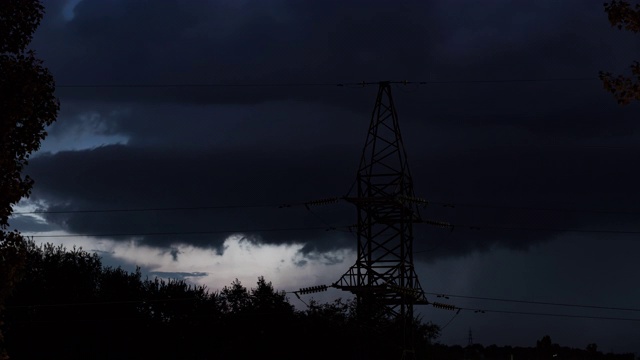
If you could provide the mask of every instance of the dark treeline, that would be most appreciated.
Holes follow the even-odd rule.
[[[355,318],[354,302],[338,300],[330,303],[309,302],[307,310],[297,310],[291,305],[284,292],[275,291],[271,283],[260,277],[255,287],[247,288],[237,280],[217,292],[210,292],[205,287],[190,285],[182,280],[143,279],[140,271],[128,272],[118,268],[103,267],[98,255],[79,249],[71,249],[50,245],[38,246],[29,241],[27,265],[22,279],[8,300],[4,320],[5,346],[11,359],[170,359],[285,358],[350,359],[357,358],[362,344],[361,334],[366,334],[366,342],[375,347],[372,358],[396,358],[400,353],[398,342],[399,327],[391,320],[384,320],[376,324],[376,329],[362,329]],[[437,336],[438,326],[423,324],[416,320],[414,324],[418,343],[417,353],[424,358],[427,343]]]
[[[360,359],[363,355],[368,359],[400,359],[400,338],[402,326],[389,319],[363,325],[357,318],[354,302],[338,300],[328,303],[310,302],[306,310],[295,310],[284,293],[275,291],[271,283],[260,277],[255,287],[247,288],[237,280],[217,292],[211,292],[202,286],[193,286],[182,280],[143,279],[139,269],[134,272],[103,266],[98,255],[79,249],[67,249],[49,244],[41,246],[27,241],[27,265],[21,280],[8,300],[4,320],[5,346],[11,359],[225,359],[229,358],[328,359]],[[634,359],[634,355],[602,354],[593,343],[583,349],[573,349],[553,344],[548,336],[543,337],[534,347],[450,346],[434,343],[440,329],[436,325],[415,320],[413,324],[416,337],[416,359]]]
[[[550,336],[546,335],[536,342],[535,346],[529,347],[498,346],[496,345],[484,346],[480,344],[474,344],[466,347],[458,346],[447,346],[439,344],[434,344],[430,346],[428,351],[429,359],[448,360],[459,360],[463,359],[472,360],[478,360],[480,359],[489,360],[509,359],[518,360],[561,359],[578,360],[636,360],[635,355],[631,353],[624,354],[604,353],[598,350],[597,344],[593,343],[589,344],[583,349],[572,348],[563,346],[552,342]]]

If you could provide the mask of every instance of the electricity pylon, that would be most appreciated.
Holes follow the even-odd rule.
[[[413,308],[415,304],[428,304],[413,265],[413,222],[421,222],[418,204],[425,202],[414,197],[412,177],[410,173],[398,123],[398,119],[391,93],[391,81],[380,82],[371,120],[357,175],[357,196],[344,198],[355,205],[357,209],[357,256],[355,264],[332,286],[354,293],[357,299],[357,310],[362,319],[375,321],[375,317],[386,317],[400,321],[403,326],[402,345],[404,357],[413,357],[414,342],[412,330],[412,324],[414,317]]]

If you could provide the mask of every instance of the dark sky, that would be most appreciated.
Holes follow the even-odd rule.
[[[640,308],[639,270],[636,259],[640,246],[639,202],[640,104],[619,106],[597,78],[599,70],[626,73],[631,62],[640,58],[640,37],[611,28],[600,0],[482,1],[100,1],[46,1],[47,13],[31,45],[56,77],[62,113],[26,171],[37,181],[30,201],[23,203],[22,212],[37,208],[50,212],[38,218],[28,215],[14,217],[12,224],[27,233],[37,232],[38,240],[82,245],[101,252],[109,265],[142,263],[150,273],[171,273],[218,288],[228,284],[207,276],[222,271],[218,264],[241,278],[273,277],[275,287],[286,290],[335,281],[352,264],[355,239],[349,232],[326,231],[326,227],[355,224],[355,210],[347,204],[326,205],[309,212],[304,207],[278,208],[279,204],[291,204],[346,194],[353,182],[377,90],[375,86],[335,86],[363,81],[402,80],[427,83],[392,86],[417,195],[431,201],[422,215],[456,224],[454,232],[416,224],[414,249],[423,288],[426,292],[610,307]],[[531,346],[546,333],[559,344],[583,348],[595,341],[603,351],[639,351],[640,321],[593,319],[463,311],[443,330],[442,343],[466,345],[469,328],[478,343]],[[446,300],[458,306],[509,311],[640,319],[640,311],[615,311],[454,298]],[[232,245],[291,266],[277,269],[252,267],[245,257],[232,258]],[[444,326],[454,314],[428,307],[419,310],[426,319]],[[147,211],[66,212],[107,209]],[[210,262],[212,267],[193,268],[188,264]],[[44,237],[48,234],[106,236]],[[149,260],[155,256],[169,258],[169,263]],[[241,235],[232,243],[227,236],[235,233]]]

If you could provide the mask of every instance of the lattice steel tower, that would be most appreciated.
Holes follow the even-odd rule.
[[[403,323],[403,357],[413,353],[414,345],[411,323],[414,317],[413,308],[415,304],[428,304],[419,282],[413,263],[413,222],[421,222],[418,206],[422,201],[414,196],[412,179],[398,124],[398,119],[391,93],[391,81],[379,82],[379,89],[357,175],[357,196],[350,195],[345,198],[357,207],[357,256],[355,264],[332,286],[354,293],[357,299],[358,313],[365,319],[371,320],[377,316],[391,317]]]

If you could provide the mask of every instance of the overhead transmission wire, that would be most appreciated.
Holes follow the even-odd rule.
[[[263,204],[235,204],[203,206],[190,206],[156,207],[124,208],[98,209],[58,210],[44,210],[22,211],[13,212],[13,215],[42,214],[62,214],[85,213],[133,212],[175,211],[216,210],[254,208],[289,208],[293,207],[315,205],[321,201],[328,203],[336,203],[341,198],[329,198],[317,201]],[[434,201],[425,201],[426,205],[432,204],[447,208],[456,208],[458,207],[509,210],[532,211],[561,212],[594,213],[599,214],[624,214],[635,215],[640,214],[640,209],[623,210],[618,209],[579,208],[557,207],[545,207],[502,205],[475,203],[465,203]]]
[[[560,303],[552,302],[534,301],[511,299],[491,297],[484,297],[452,294],[431,292],[425,292],[425,294],[434,295],[440,298],[444,298],[449,299],[450,297],[467,299],[492,301],[514,303],[524,304],[541,305],[558,306],[565,307],[582,308],[606,310],[640,312],[640,308],[634,308],[616,307],[606,306],[586,305],[580,304]]]
[[[110,237],[133,236],[147,236],[192,235],[202,235],[228,233],[261,232],[294,231],[314,230],[337,231],[350,231],[356,226],[352,225],[342,225],[338,226],[296,227],[274,228],[231,229],[223,230],[197,231],[178,231],[156,232],[138,232],[116,233],[98,233],[64,234],[38,235],[46,231],[26,232],[23,235],[36,238],[59,237],[64,237],[68,238],[77,237]],[[475,225],[471,226],[465,225],[451,225],[452,228],[465,228],[476,231],[489,230],[524,231],[563,232],[571,232],[595,234],[595,233],[602,234],[634,235],[640,234],[640,230],[636,231],[601,229],[593,229],[549,228],[521,227],[480,226]],[[432,251],[433,249],[414,251],[414,253],[419,253]]]
[[[196,88],[200,87],[204,88],[209,87],[218,87],[222,88],[227,87],[305,87],[328,86],[343,86],[346,84],[336,83],[316,83],[311,82],[307,83],[159,83],[155,84],[147,83],[133,83],[111,84],[64,84],[56,85],[57,88]]]
[[[337,228],[343,228],[347,229],[350,226],[335,226],[328,228],[325,226],[294,227],[272,228],[258,228],[246,229],[224,230],[198,231],[177,231],[155,232],[137,232],[115,233],[95,233],[73,234],[61,234],[39,235],[44,232],[24,232],[23,235],[27,237],[40,238],[62,238],[85,237],[122,237],[145,236],[168,236],[183,235],[187,236],[192,235],[207,235],[233,233],[262,232],[295,231],[322,230],[329,231],[337,230]]]
[[[440,327],[440,332],[441,332],[451,324],[457,317],[460,313],[461,311],[459,308],[456,312],[446,324]]]
[[[351,231],[355,225],[346,225],[334,226],[329,224],[310,208],[310,206],[334,203],[346,198],[333,197],[317,200],[304,202],[277,204],[228,205],[212,206],[135,208],[103,209],[57,210],[41,210],[16,212],[12,215],[45,214],[108,213],[168,211],[186,211],[255,208],[288,208],[300,206],[305,206],[308,211],[323,223],[326,227],[299,227],[277,228],[240,229],[201,231],[145,232],[114,233],[104,234],[71,234],[49,235],[36,235],[43,232],[33,232],[26,236],[41,237],[74,237],[97,236],[103,237],[114,236],[141,236],[164,235],[198,235],[222,233],[310,230],[324,229],[328,231],[332,230]],[[423,220],[422,224],[451,229],[465,229],[475,231],[489,230],[510,231],[564,232],[630,235],[640,234],[640,230],[594,229],[588,229],[553,227],[511,226],[472,224],[458,224],[433,220]],[[537,207],[507,206],[475,204],[459,204],[440,202],[429,202],[425,200],[419,200],[425,207],[430,203],[452,208],[463,207],[489,208],[511,210],[573,212],[624,214],[640,214],[638,210],[610,210]],[[428,249],[413,252],[418,253],[433,251]]]
[[[512,310],[492,309],[473,307],[465,307],[437,302],[431,302],[428,304],[436,308],[453,311],[456,311],[458,315],[463,310],[472,311],[475,313],[487,313],[510,314],[536,316],[542,316],[557,317],[590,319],[624,321],[640,322],[640,318],[588,315],[557,313],[522,311]],[[472,296],[445,294],[439,293],[425,292],[425,294],[436,295],[437,297],[444,298],[454,297],[479,300],[485,300],[506,302],[522,304],[526,304],[569,307],[576,308],[584,308],[604,310],[640,312],[639,308],[629,308],[605,306],[586,305],[576,304],[532,301],[497,298]],[[454,316],[447,325],[456,318]]]
[[[640,322],[640,318],[619,317],[555,313],[521,311],[509,310],[500,310],[469,307],[463,307],[437,302],[428,302],[427,304],[440,309],[456,311],[456,313],[446,324],[443,328],[447,326],[459,315],[462,310],[472,311],[475,313],[490,313],[511,314],[535,316],[548,316],[555,317],[576,318],[623,321],[629,321]],[[605,310],[620,310],[640,312],[640,309],[634,308],[629,308],[600,306],[573,304],[545,302],[532,302],[509,299],[489,298],[457,295],[448,295],[424,292],[425,294],[440,295],[439,297],[446,296],[476,299],[501,301],[519,303],[524,303],[540,305],[550,305],[581,308],[589,308]],[[295,291],[290,291],[285,293],[292,293],[308,307],[309,305],[301,299],[300,294],[306,294],[325,291],[334,286],[320,285],[304,288]]]
[[[483,308],[466,307],[462,307],[449,304],[445,304],[438,302],[431,302],[428,304],[435,308],[459,312],[463,310],[472,311],[475,313],[483,313],[514,314],[519,315],[542,316],[572,318],[593,319],[606,320],[627,321],[640,322],[640,318],[619,317],[587,315],[571,314],[557,313],[535,312],[508,310],[499,310]]]
[[[60,210],[44,210],[22,211],[13,212],[12,215],[45,214],[63,214],[86,213],[96,213],[139,212],[183,211],[214,210],[240,209],[259,208],[276,208],[280,209],[304,206],[309,209],[308,205],[314,205],[319,201],[309,201],[307,202],[293,202],[264,204],[232,204],[222,205],[200,206],[184,206],[162,207],[150,207],[128,208],[94,209]]]
[[[55,86],[58,88],[216,88],[239,87],[323,87],[327,86],[348,87],[378,85],[380,81],[371,82],[364,81],[360,82],[305,82],[295,83],[291,82],[287,83],[268,82],[262,83],[158,83],[154,84],[150,83],[93,84],[72,83],[68,84],[63,83]],[[596,77],[587,77],[565,78],[557,77],[559,78],[524,78],[502,79],[471,79],[451,80],[403,81],[389,81],[394,84],[415,85],[466,84],[517,83],[560,82],[574,82],[593,81],[600,80]]]
[[[251,205],[228,205],[206,206],[176,207],[153,207],[131,208],[96,209],[63,210],[40,210],[28,211],[12,212],[16,215],[39,214],[63,214],[86,213],[107,213],[130,212],[151,212],[174,211],[186,211],[209,210],[222,210],[235,209],[258,208],[290,207],[292,205],[284,204],[279,205],[257,204],[253,204]]]
[[[574,208],[558,207],[560,208],[550,207],[521,206],[501,205],[483,204],[475,203],[464,203],[438,202],[432,201],[428,203],[452,208],[462,207],[490,209],[513,210],[536,211],[559,212],[577,212],[588,213],[611,214],[640,214],[640,209],[628,210],[624,210],[585,208]]]
[[[501,310],[491,310],[487,309],[477,308],[455,307],[455,309],[464,310],[474,311],[474,313],[491,313],[510,314],[521,315],[542,316],[557,317],[572,318],[591,319],[606,320],[625,321],[640,322],[640,318],[611,317],[601,316],[579,315],[570,314],[554,313],[530,312],[521,311]]]

